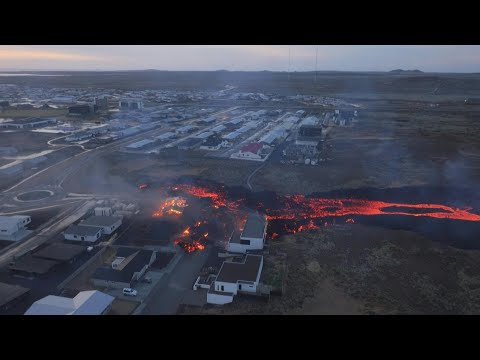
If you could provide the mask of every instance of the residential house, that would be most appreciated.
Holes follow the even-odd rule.
[[[155,251],[129,247],[119,247],[117,250],[116,257],[110,267],[99,267],[94,273],[91,279],[94,286],[101,287],[116,288],[120,289],[128,287],[132,287],[132,284],[140,279],[151,265],[156,259],[156,253]]]
[[[207,303],[220,305],[233,302],[233,297],[239,293],[257,293],[260,282],[261,273],[263,268],[263,256],[249,254],[244,258],[242,262],[225,261],[222,266],[215,280],[211,286],[207,294]]]

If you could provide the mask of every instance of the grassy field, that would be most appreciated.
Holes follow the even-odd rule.
[[[337,226],[326,229],[286,236],[270,243],[270,253],[281,252],[287,255],[288,272],[286,278],[286,290],[283,296],[272,296],[268,303],[249,298],[236,297],[232,304],[204,309],[187,309],[186,313],[229,314],[477,314],[480,310],[480,267],[477,260],[480,251],[466,251],[438,245],[417,234],[405,231],[384,229],[353,224],[348,226]]]

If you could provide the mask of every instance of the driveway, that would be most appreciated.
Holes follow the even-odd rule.
[[[208,245],[204,251],[196,252],[182,256],[171,272],[164,274],[150,295],[145,301],[146,304],[141,314],[144,315],[161,315],[176,314],[178,307],[185,300],[191,303],[195,293],[192,289],[200,271],[206,262],[210,253],[214,249]],[[200,306],[202,301],[199,293],[199,300],[195,302]]]

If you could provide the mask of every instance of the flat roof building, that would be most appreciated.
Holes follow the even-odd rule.
[[[45,259],[52,260],[60,262],[68,262],[73,260],[79,255],[85,252],[85,247],[77,245],[61,243],[54,243],[49,245],[43,249],[34,253],[33,257]]]
[[[256,293],[260,282],[261,273],[263,268],[263,256],[248,254],[242,262],[224,261],[214,282],[207,293],[207,303],[222,305],[233,301],[233,297],[239,293]]]
[[[87,226],[72,225],[65,230],[64,235],[65,240],[77,241],[84,242],[93,243],[97,241],[101,236],[103,231],[101,227]]]
[[[57,122],[58,121],[54,118],[44,118],[46,119],[38,118],[29,118],[25,119],[18,119],[14,121],[8,122],[4,122],[0,123],[0,128],[11,128],[16,129],[33,128],[56,124]]]
[[[154,140],[144,139],[126,146],[127,149],[139,149],[155,143],[155,141]]]
[[[13,285],[5,283],[0,282],[0,309],[5,310],[11,306],[14,303],[25,297],[30,291],[30,289],[17,285]]]
[[[99,267],[94,273],[91,279],[92,282],[95,286],[121,289],[127,287],[131,287],[134,282],[139,280],[143,276],[146,271],[156,259],[156,253],[155,251],[129,247],[119,247],[117,250],[116,256],[110,267]]]
[[[110,234],[114,232],[122,223],[122,217],[116,216],[92,216],[84,220],[77,225],[87,227],[101,228],[104,234]]]
[[[32,231],[26,229],[26,227],[31,221],[31,217],[22,215],[14,215],[12,216],[0,216],[0,240],[14,241],[18,241],[24,238],[32,232]]]

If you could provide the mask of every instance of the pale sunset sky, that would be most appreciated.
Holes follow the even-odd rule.
[[[265,70],[276,71],[315,71],[316,54],[318,50],[318,71],[389,71],[395,69],[417,69],[427,72],[480,72],[480,46],[476,45],[467,46],[441,45],[20,45],[0,45],[0,71],[63,70],[140,70],[147,69],[170,70],[212,70],[257,71]]]

